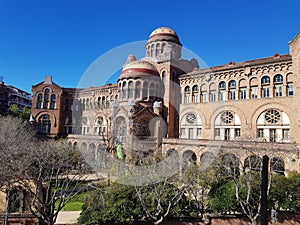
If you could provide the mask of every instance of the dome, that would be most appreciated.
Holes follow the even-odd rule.
[[[173,42],[181,45],[180,41],[179,40],[178,36],[174,30],[170,28],[166,27],[160,27],[156,29],[150,34],[147,44],[148,43],[155,41],[164,41],[162,40]]]
[[[154,76],[159,77],[159,73],[156,68],[155,66],[148,62],[140,60],[137,60],[125,65],[119,78],[119,80],[123,79],[134,78],[138,78],[148,76]]]

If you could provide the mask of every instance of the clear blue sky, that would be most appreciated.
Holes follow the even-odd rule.
[[[300,30],[300,0],[264,0],[240,1],[221,0],[217,1],[209,0],[174,1],[154,0],[149,1],[135,0],[130,1],[118,0],[18,0],[0,0],[0,76],[4,76],[4,82],[31,92],[31,85],[36,84],[43,81],[45,75],[52,75],[55,82],[62,86],[69,87],[76,87],[80,79],[89,66],[100,56],[106,52],[120,45],[136,41],[145,40],[154,29],[161,26],[169,26],[177,32],[183,45],[197,54],[210,66],[225,64],[231,61],[241,61],[271,56],[277,52],[281,54],[289,53],[288,44]]]

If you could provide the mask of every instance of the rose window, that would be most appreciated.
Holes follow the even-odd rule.
[[[233,122],[234,117],[233,113],[229,111],[226,111],[222,113],[221,116],[221,121],[225,124],[229,124]]]
[[[269,123],[274,124],[279,122],[281,118],[280,112],[276,110],[272,109],[268,110],[265,114],[265,120]]]
[[[196,116],[194,114],[190,113],[186,115],[186,119],[187,123],[192,124],[194,124],[196,121]]]

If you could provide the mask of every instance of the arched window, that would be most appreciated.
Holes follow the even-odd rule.
[[[236,88],[236,82],[234,80],[230,80],[232,81],[229,81],[229,88]]]
[[[42,107],[43,96],[40,92],[37,97],[37,108],[39,109],[43,108]]]
[[[270,84],[270,80],[269,76],[263,76],[261,80],[261,84],[263,85],[266,84]]]
[[[166,73],[165,69],[162,73],[162,81],[165,86],[166,84]]]
[[[50,134],[51,130],[51,123],[49,115],[45,114],[43,115],[39,118],[38,125],[38,129],[39,133],[48,134]]]
[[[279,74],[278,74],[274,76],[274,81],[273,79],[274,83],[282,83],[283,81],[283,76]]]
[[[184,103],[190,103],[190,87],[188,86],[187,85],[184,89]]]
[[[141,92],[140,94],[141,88],[141,82],[140,81],[136,81],[135,94],[135,99],[140,99],[140,96]]]
[[[226,83],[223,81],[222,80],[219,84],[219,89],[226,89]]]
[[[261,83],[263,85],[262,90],[262,97],[265,98],[269,98],[270,96],[270,80],[269,76],[264,76],[263,78],[262,76]]]
[[[181,138],[194,139],[199,139],[201,138],[202,130],[202,122],[200,118],[197,114],[191,113],[187,113],[182,119],[180,125],[180,136]]]
[[[105,101],[105,96],[103,96],[101,102],[101,109],[104,109],[105,108],[105,104],[106,100]]]
[[[50,109],[56,109],[56,95],[54,94],[52,94],[51,97]]]
[[[240,138],[241,134],[241,122],[239,117],[236,113],[227,110],[222,112],[216,117],[215,122],[214,132],[215,134],[215,139],[220,140],[235,140]]]
[[[194,85],[192,88],[192,100],[195,104],[196,103],[199,101],[198,95],[199,97],[199,89],[198,85]]]
[[[274,86],[274,96],[277,97],[281,97],[283,92],[283,83],[282,85],[283,80],[283,76],[279,74],[278,74],[274,76],[273,80],[275,85]]]
[[[134,96],[134,92],[133,81],[129,81],[128,86],[129,90],[128,91],[128,98],[132,99]]]
[[[44,94],[44,108],[47,108],[48,110],[49,106],[49,95],[50,91],[47,87],[47,89],[45,89]]]
[[[127,88],[126,83],[124,80],[122,87],[122,98],[125,99],[127,98]]]
[[[149,91],[150,89],[150,93],[149,96],[153,98],[153,97],[157,97],[156,96],[155,86],[154,83],[151,83],[150,86]]]
[[[143,87],[142,99],[147,99],[148,97],[148,82],[144,82]]]
[[[99,116],[96,120],[95,125],[95,135],[105,135],[106,133],[106,121],[102,118],[104,117]]]
[[[258,116],[257,125],[257,137],[260,141],[275,142],[289,142],[290,140],[290,122],[289,118],[286,113],[281,111],[277,109],[269,109],[260,114],[259,118]]]

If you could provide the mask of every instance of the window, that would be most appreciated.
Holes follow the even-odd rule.
[[[280,112],[274,109],[269,109],[271,110],[266,111],[265,115],[265,119],[268,123],[272,124],[276,124],[277,123],[281,120],[281,116]]]
[[[37,108],[41,109],[42,107],[43,96],[40,92],[37,97]]]
[[[185,128],[181,128],[181,135],[182,137],[185,136]]]
[[[224,111],[221,115],[221,120],[223,124],[229,124],[233,123],[234,119],[234,116],[232,112],[228,111]]]
[[[230,90],[229,93],[229,100],[235,100],[236,98],[236,91],[234,90]]]
[[[51,130],[51,122],[49,116],[50,115],[45,115],[47,114],[43,115],[42,115],[39,120],[38,127],[38,131],[41,133],[45,134],[49,134]]]
[[[51,97],[50,109],[55,109],[56,107],[56,95],[54,94],[52,94]]]
[[[251,90],[251,99],[255,99],[258,98],[258,87],[252,87]]]
[[[269,76],[264,76],[263,78],[262,76],[261,83],[262,85],[266,84],[270,84],[270,80]]]
[[[258,128],[260,129],[257,129],[257,137],[259,138],[263,138],[264,136],[264,130],[262,128]]]
[[[232,79],[229,83],[229,88],[235,88],[236,86],[236,82],[233,80]]]
[[[282,138],[283,136],[283,140],[290,140],[290,130],[288,129],[283,129],[282,132],[283,130]]]
[[[198,102],[198,93],[199,89],[198,85],[194,85],[192,89],[192,94],[193,102],[196,103]]]
[[[282,83],[283,81],[283,76],[279,74],[278,74],[274,76],[274,83]]]
[[[129,87],[128,94],[128,98],[133,98],[134,96],[133,82],[131,80],[128,84],[128,89]]]
[[[270,87],[266,86],[268,87],[263,87],[262,90],[262,94],[263,98],[269,98],[270,96]]]
[[[235,137],[240,137],[241,135],[241,129],[239,128],[235,128],[234,131]]]
[[[200,138],[202,133],[202,128],[197,128],[197,137]]]
[[[190,93],[190,87],[188,86],[186,86],[184,90],[185,93]]]
[[[219,89],[225,89],[226,87],[226,83],[223,81],[219,83]]]
[[[7,208],[9,213],[14,213],[19,212],[19,211],[21,207],[21,203],[20,199],[21,201],[20,191],[16,189],[15,189],[8,191],[7,196],[8,194],[8,203]]]
[[[210,100],[211,102],[215,102],[216,100],[216,92],[214,91],[212,91],[210,95]]]
[[[277,97],[281,97],[282,95],[282,85],[275,85],[275,96]]]
[[[148,97],[148,82],[144,82],[143,86],[143,90],[142,97],[143,99],[147,99]]]
[[[214,129],[215,137],[220,137],[220,128],[216,128]]]
[[[204,91],[202,93],[202,102],[207,102],[207,93],[208,92]]]
[[[276,136],[277,138],[276,133],[276,129],[269,129],[270,135],[269,134],[270,140],[270,142],[276,142]]]
[[[190,95],[189,94],[185,94],[185,103],[190,103]]]
[[[156,91],[154,83],[151,83],[150,86],[149,90],[150,88],[150,97],[156,97]]]
[[[166,84],[166,73],[165,69],[162,73],[162,81],[165,86]]]
[[[240,91],[240,99],[246,99],[247,97],[247,89],[245,88],[241,88]]]
[[[220,91],[219,94],[219,101],[225,101],[226,100],[225,96],[226,98],[226,91]]]
[[[122,95],[123,99],[126,99],[127,97],[127,91],[126,82],[123,82],[122,91]]]
[[[135,99],[139,99],[140,97],[140,93],[141,85],[140,81],[138,81],[136,82],[135,95]]]
[[[287,93],[288,91],[287,95],[289,96],[293,96],[293,83],[288,83],[287,86]]]
[[[44,97],[44,108],[49,108],[49,94],[50,90],[47,88],[46,90],[45,88]]]

